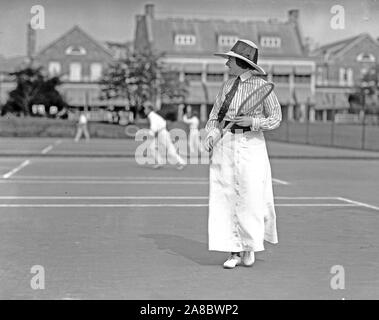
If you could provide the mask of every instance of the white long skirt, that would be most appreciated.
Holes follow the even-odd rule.
[[[271,169],[263,133],[248,131],[249,132],[233,134],[228,131],[214,148],[210,168],[209,216],[208,220],[209,250],[230,252],[253,251],[264,251],[264,240],[274,244],[278,242],[271,174]]]

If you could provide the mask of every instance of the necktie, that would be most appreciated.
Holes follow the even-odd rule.
[[[218,116],[218,121],[220,124],[223,120],[234,97],[238,88],[238,86],[240,82],[240,77],[237,77],[232,86],[232,87],[228,93],[226,94],[225,99],[219,111]]]

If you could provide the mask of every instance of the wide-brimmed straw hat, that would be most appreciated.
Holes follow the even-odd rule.
[[[248,63],[262,75],[267,75],[263,68],[258,65],[258,48],[255,43],[249,40],[245,40],[239,39],[235,44],[229,52],[223,53],[216,53],[213,55],[224,57],[224,58],[233,57],[238,58]]]

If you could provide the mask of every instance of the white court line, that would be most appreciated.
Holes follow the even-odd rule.
[[[46,154],[53,149],[53,147],[58,145],[63,141],[61,140],[56,140],[54,143],[48,146],[41,151],[41,154]]]
[[[162,181],[156,180],[109,180],[111,181],[103,180],[36,180],[30,179],[32,180],[22,179],[10,179],[8,180],[0,180],[0,185],[1,183],[28,184],[111,184],[118,185],[116,184],[133,185],[205,185],[209,184],[208,179],[204,180],[165,180],[167,181],[161,180]],[[275,186],[275,180],[274,183]]]
[[[125,181],[111,181],[101,180],[103,181],[95,180],[89,180],[91,181],[81,180],[76,181],[74,180],[66,180],[68,181],[60,180],[43,180],[45,181],[36,180],[12,179],[8,180],[0,180],[0,183],[5,183],[10,184],[8,183],[33,184],[119,184],[132,185],[137,184],[146,185],[144,184],[153,185],[167,184],[176,185],[199,185],[204,184],[202,185],[208,184],[208,181],[159,181],[147,180],[143,181],[143,180],[139,181],[135,180]]]
[[[53,145],[50,145],[48,146],[41,151],[41,154],[45,154],[52,150],[53,149]]]
[[[181,181],[185,180],[200,181],[209,181],[209,177],[190,177],[186,176],[170,177],[152,177],[130,176],[119,177],[105,176],[26,176],[18,175],[16,179],[35,180],[93,180],[149,180],[147,181],[154,180],[160,180],[158,181],[166,180]],[[272,181],[281,184],[287,185],[290,183],[285,181],[272,178]]]
[[[127,207],[192,207],[208,207],[208,204],[0,204],[0,208],[62,208],[73,207],[78,208],[97,207],[101,208],[102,207],[120,208]],[[321,207],[355,207],[360,205],[350,204],[277,204],[276,207],[300,207],[304,206]]]
[[[208,196],[0,196],[0,200],[19,200],[17,199],[24,200],[139,200],[137,199],[150,200],[148,199],[154,200],[169,199],[178,200],[176,199],[182,200],[186,199],[193,200],[208,199]]]
[[[290,183],[286,181],[274,178],[272,178],[272,181],[277,183],[280,184],[285,185],[289,185]]]
[[[126,176],[121,177],[119,176],[79,176],[24,176],[20,175],[16,177],[19,179],[52,180],[52,179],[57,180],[96,180],[136,180],[196,180],[207,181],[210,179],[207,177],[190,177],[186,176],[168,177],[167,176],[163,177],[158,176],[156,177]],[[277,183],[287,185],[291,183],[285,181],[273,178],[272,181]]]
[[[162,199],[188,199],[192,200],[209,199],[209,196],[0,196],[0,200],[16,200],[20,199],[27,200],[85,200],[135,200],[142,199],[144,200],[149,199],[153,200]],[[278,196],[273,198],[276,200],[330,200],[338,200],[343,201],[338,197],[282,197]]]
[[[351,204],[354,204],[358,206],[362,206],[368,208],[378,211],[379,211],[379,207],[375,206],[365,203],[356,201],[346,198],[342,197],[338,197],[339,200],[347,202]]]
[[[23,162],[18,166],[10,171],[6,173],[2,176],[3,179],[7,179],[20,170],[26,166],[30,163],[30,160],[26,160]]]
[[[208,178],[196,177],[188,177],[184,176],[180,177],[158,177],[125,176],[121,177],[119,176],[115,177],[111,176],[26,176],[18,175],[16,179],[35,180],[91,180],[146,180],[170,180],[168,181],[175,180],[179,180],[179,181],[183,180],[206,181],[210,180]]]
[[[285,196],[281,196],[279,197],[275,197],[275,199],[285,199],[302,200],[308,200],[312,199],[317,200],[340,200],[340,198],[338,197],[328,197],[322,196],[310,197],[298,196],[300,197],[294,196],[295,197]]]

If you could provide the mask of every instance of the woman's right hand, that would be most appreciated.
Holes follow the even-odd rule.
[[[211,137],[209,137],[205,140],[204,147],[207,152],[211,152],[213,148],[213,137],[209,136]]]

